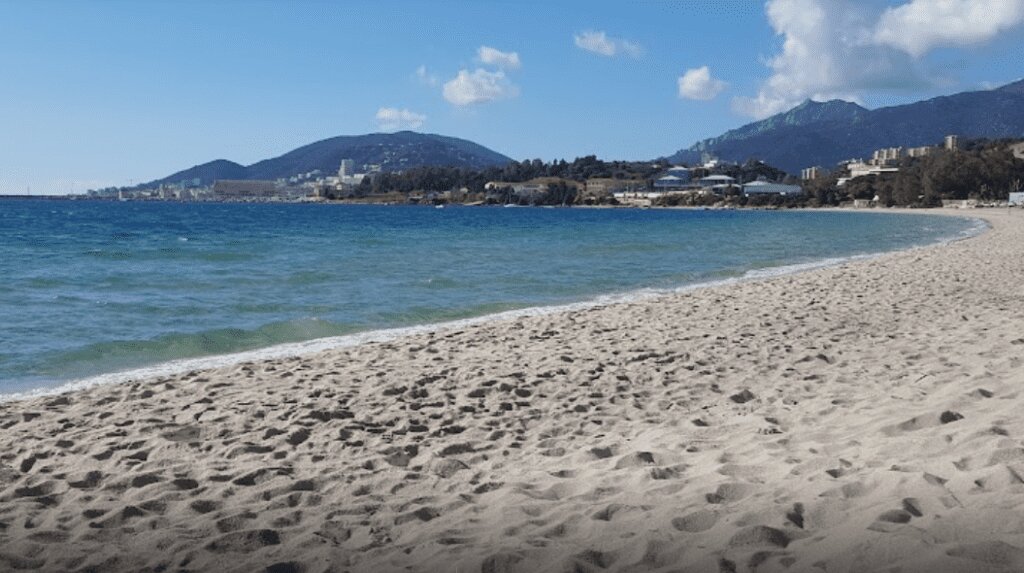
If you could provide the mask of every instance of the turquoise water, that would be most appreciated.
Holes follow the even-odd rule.
[[[68,381],[182,359],[248,351],[286,343],[465,318],[530,307],[570,303],[645,289],[666,289],[741,276],[752,271],[905,248],[961,236],[978,224],[950,217],[836,212],[800,212],[428,207],[314,205],[128,203],[0,200],[0,394],[55,386]]]

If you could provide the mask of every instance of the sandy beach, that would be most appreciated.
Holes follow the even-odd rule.
[[[977,572],[1024,570],[1024,211],[975,211],[993,226],[980,237],[787,276],[709,288],[643,301],[447,329],[308,356],[264,361],[0,404],[0,570],[125,572],[530,571],[668,571]]]

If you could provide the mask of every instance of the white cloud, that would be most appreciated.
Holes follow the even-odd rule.
[[[637,43],[619,38],[610,37],[603,31],[586,31],[580,34],[574,35],[574,41],[576,46],[587,51],[608,57],[612,57],[621,54],[638,57],[642,54],[642,47]]]
[[[921,88],[929,84],[912,58],[904,52],[876,44],[871,37],[876,16],[867,4],[854,0],[769,0],[765,7],[769,22],[778,35],[783,37],[782,51],[767,62],[772,74],[761,86],[756,96],[735,98],[732,105],[737,112],[760,119],[789,109],[807,98],[818,100],[841,99],[857,101],[864,91],[874,89],[898,89]]]
[[[822,100],[835,98],[857,101],[870,90],[913,90],[941,84],[945,78],[928,77],[919,59],[934,47],[972,44],[991,39],[1000,32],[1024,21],[1024,0],[910,0],[898,6],[882,10],[876,4],[853,0],[767,0],[766,12],[770,25],[783,40],[782,50],[766,63],[773,73],[761,86],[756,96],[734,98],[733,107],[738,112],[758,119],[787,110],[806,99]]]
[[[431,87],[436,87],[439,85],[440,81],[436,75],[429,73],[425,65],[420,65],[415,72],[415,76],[418,81],[424,85]]]
[[[642,55],[643,51],[642,46],[638,43],[625,40],[619,40],[619,47],[622,52],[632,57],[638,57]]]
[[[728,84],[711,76],[708,66],[704,66],[699,68],[689,69],[682,76],[678,78],[678,94],[680,98],[706,101],[715,98]]]
[[[574,36],[576,46],[585,50],[605,56],[614,56],[616,52],[616,47],[613,41],[609,40],[604,32],[587,31]]]
[[[880,17],[874,35],[874,40],[880,44],[892,46],[919,58],[935,47],[976,44],[990,40],[1001,32],[1024,22],[1024,0],[912,0],[906,4],[887,8]]]
[[[446,100],[457,106],[465,106],[489,102],[518,96],[518,88],[510,82],[503,71],[489,71],[478,67],[473,72],[463,69],[458,72],[457,76],[444,84],[443,89],[443,95]]]
[[[402,109],[387,107],[380,107],[376,114],[375,118],[380,129],[385,130],[415,129],[421,127],[427,119],[425,115],[413,112],[407,109]]]
[[[521,66],[520,58],[517,52],[503,52],[494,48],[486,46],[481,46],[478,50],[478,60],[484,64],[491,65],[501,68],[513,70],[519,69]]]

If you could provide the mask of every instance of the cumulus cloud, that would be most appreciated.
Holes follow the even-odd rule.
[[[389,107],[380,107],[376,114],[375,118],[380,129],[385,130],[414,129],[421,127],[427,119],[425,115],[413,112],[407,109],[401,109]]]
[[[431,87],[436,87],[439,85],[440,81],[436,75],[429,73],[425,65],[420,65],[415,72],[415,76],[418,81],[424,85]]]
[[[767,65],[773,71],[754,97],[741,97],[733,99],[733,107],[737,112],[760,119],[786,110],[809,98],[817,100],[842,99],[857,101],[863,91],[871,89],[919,88],[928,85],[911,56],[901,51],[874,43],[871,38],[875,17],[869,7],[855,0],[768,0],[766,11],[770,25],[784,39],[781,52],[768,60]]]
[[[521,66],[520,58],[517,52],[503,52],[497,49],[486,46],[481,46],[478,50],[477,59],[484,64],[491,65],[501,68],[513,70],[519,69]]]
[[[457,76],[444,84],[443,89],[443,96],[449,102],[457,106],[465,106],[489,102],[518,96],[518,88],[510,82],[503,71],[489,71],[478,67],[473,72],[463,69],[458,72]]]
[[[1000,32],[1024,21],[1024,0],[910,0],[901,5],[880,10],[877,5],[854,0],[769,0],[766,4],[766,15],[771,26],[783,40],[781,51],[766,62],[772,73],[760,88],[756,96],[735,98],[732,105],[737,112],[759,119],[788,109],[806,99],[825,100],[834,98],[858,101],[865,92],[872,90],[914,90],[936,85],[939,80],[927,77],[919,59],[934,47],[972,44],[990,39]]]
[[[728,85],[724,82],[712,77],[708,66],[704,66],[699,68],[689,69],[682,76],[678,78],[678,94],[680,98],[706,101],[714,98]]]
[[[879,44],[888,45],[902,50],[918,58],[935,47],[976,44],[990,40],[1001,32],[1024,22],[1024,0],[912,0],[906,4],[887,8],[880,17],[873,37]]]
[[[637,57],[641,55],[642,49],[638,43],[619,38],[610,37],[603,31],[586,31],[580,34],[574,35],[574,41],[576,46],[584,50],[607,57],[611,57],[622,54]]]

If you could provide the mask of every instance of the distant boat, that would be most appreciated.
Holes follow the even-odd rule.
[[[443,209],[445,206],[441,204],[437,204],[439,205],[435,205],[435,209]]]
[[[519,207],[519,205],[517,204],[512,203],[509,203],[504,205],[504,207],[508,208],[513,207]]]

